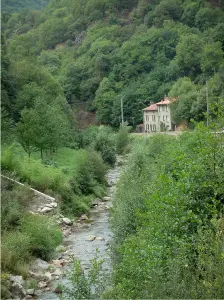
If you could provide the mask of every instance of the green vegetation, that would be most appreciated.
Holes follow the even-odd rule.
[[[1,229],[2,233],[1,258],[2,264],[1,264],[3,273],[13,273],[20,274],[26,277],[28,269],[28,264],[33,257],[39,257],[43,259],[48,259],[53,255],[55,247],[62,242],[62,234],[54,222],[50,218],[45,216],[31,215],[27,213],[27,209],[31,202],[32,202],[33,192],[25,187],[18,187],[8,181],[9,180],[2,179],[2,193],[1,197],[2,205]]]
[[[62,234],[57,226],[53,222],[49,217],[44,216],[40,216],[26,215],[21,220],[21,226],[18,226],[16,230],[11,231],[3,233],[2,240],[1,254],[2,256],[2,271],[16,274],[20,274],[26,277],[28,269],[28,264],[32,258],[37,257],[44,259],[50,259],[54,253],[56,246],[60,244],[62,240]]]
[[[43,8],[48,4],[49,0],[10,0],[3,0],[2,3],[2,12],[5,13],[12,13],[16,11],[20,11],[26,9],[30,9],[37,10]]]
[[[112,299],[137,298],[141,299],[186,298],[192,299],[199,298],[208,298],[217,299],[222,297],[223,292],[223,285],[224,265],[222,244],[224,239],[223,224],[224,175],[223,170],[223,135],[214,135],[200,123],[193,132],[185,133],[177,137],[158,135],[147,139],[137,140],[134,144],[128,167],[118,186],[113,212],[112,224],[114,236],[114,272],[113,276],[114,286],[106,297]]]
[[[102,293],[105,289],[106,285],[105,275],[102,268],[103,260],[100,260],[96,252],[95,258],[90,261],[91,265],[88,275],[85,275],[82,267],[79,260],[74,260],[72,271],[69,272],[66,277],[69,281],[71,288],[68,286],[62,286],[62,299],[66,300],[67,299],[77,298],[78,299],[100,299]]]
[[[13,273],[20,274],[26,277],[28,269],[28,264],[33,257],[39,257],[43,259],[48,259],[53,255],[55,247],[61,243],[62,239],[62,234],[59,229],[51,218],[45,216],[31,215],[27,213],[28,207],[32,202],[33,192],[25,187],[17,186],[5,179],[2,179],[1,209],[2,213],[1,222],[2,242],[1,247],[1,264],[3,273]]]
[[[166,95],[179,98],[172,104],[172,114],[177,125],[183,121],[194,124],[206,120],[218,130],[223,129],[224,53],[224,6],[222,1],[206,0],[195,1],[153,0],[64,0],[3,1],[1,90],[2,96],[2,172],[58,199],[60,208],[66,215],[74,217],[88,211],[93,199],[104,194],[106,184],[104,178],[108,165],[113,166],[117,155],[129,152],[129,141],[128,126],[121,126],[121,98],[123,102],[125,123],[134,126],[142,121],[142,109],[150,103],[157,102]],[[221,248],[223,233],[223,135],[214,135],[201,124],[197,126],[194,132],[184,134],[179,137],[157,136],[145,141],[140,139],[134,144],[128,169],[119,184],[113,214],[112,225],[114,233],[114,256],[115,264],[112,290],[105,293],[106,298],[221,298],[223,294],[223,254]],[[27,265],[32,257],[50,258],[56,245],[60,243],[61,235],[54,223],[44,217],[27,215],[26,211],[33,195],[8,183],[3,183],[2,201],[3,271],[26,275]],[[98,297],[100,293],[92,294],[91,284],[76,264],[75,276],[85,288],[80,293],[80,284],[76,286],[75,297]],[[100,126],[92,126],[83,130],[77,121],[79,107],[83,107],[96,118]],[[117,134],[106,124],[120,129]]]
[[[7,45],[4,49],[3,62],[3,81],[9,84],[3,86],[3,106],[7,113],[17,122],[22,117],[23,124],[25,116],[30,115],[27,110],[34,109],[36,101],[41,98],[48,106],[55,102],[56,98],[61,97],[60,109],[65,110],[65,101],[70,104],[72,108],[76,109],[79,103],[85,103],[88,110],[96,113],[99,122],[118,127],[120,123],[120,101],[123,96],[124,110],[124,118],[131,126],[142,122],[142,113],[141,109],[151,102],[157,102],[163,98],[165,94],[172,96],[179,97],[177,104],[173,107],[175,118],[177,124],[184,120],[188,121],[193,118],[198,121],[205,120],[206,104],[206,80],[208,84],[209,104],[215,103],[219,97],[223,97],[223,72],[224,62],[223,47],[224,17],[223,4],[219,1],[206,0],[198,1],[191,0],[183,1],[164,0],[148,1],[144,0],[126,1],[92,0],[78,1],[65,0],[61,2],[52,0],[42,12],[32,10],[13,14],[4,18],[3,23],[3,33],[7,41]],[[46,114],[54,115],[53,109]]]
[[[21,181],[27,183],[37,190],[50,194],[59,196],[62,201],[62,208],[67,213],[78,216],[81,213],[88,211],[89,208],[94,197],[102,197],[105,191],[105,186],[106,182],[104,177],[107,167],[102,160],[101,155],[93,150],[83,150],[85,149],[76,150],[65,148],[58,149],[58,151],[44,156],[44,165],[37,155],[30,158],[28,158],[25,154],[22,148],[18,145],[4,147],[2,154],[2,165],[3,171],[9,171]]]
[[[130,128],[125,124],[121,125],[120,126],[120,127],[116,137],[116,150],[118,154],[123,154],[127,152],[128,152],[129,149],[128,148],[130,140],[129,135]]]
[[[61,232],[51,219],[45,216],[39,216],[29,215],[24,217],[21,221],[21,230],[25,235],[25,236],[29,238],[30,244],[29,250],[33,256],[39,257],[46,260],[50,259],[57,245],[61,244],[62,238],[62,234]]]

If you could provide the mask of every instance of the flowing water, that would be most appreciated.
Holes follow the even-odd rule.
[[[94,258],[98,249],[98,257],[104,260],[103,269],[108,271],[111,267],[110,255],[109,251],[110,251],[109,245],[112,234],[109,225],[109,220],[110,208],[112,205],[112,201],[114,193],[116,188],[116,184],[120,176],[122,169],[121,162],[118,158],[115,168],[109,170],[106,176],[109,186],[107,193],[107,201],[99,202],[97,206],[92,209],[89,214],[89,220],[80,222],[75,225],[75,230],[64,240],[64,244],[68,246],[70,251],[74,254],[74,257],[80,260],[81,264],[87,273],[91,265],[90,260]],[[43,292],[37,299],[59,299],[58,295],[52,292]],[[53,288],[57,286],[59,282],[66,284],[66,279],[60,279],[52,281],[52,286]],[[63,271],[68,270],[73,266],[72,264],[62,267]]]

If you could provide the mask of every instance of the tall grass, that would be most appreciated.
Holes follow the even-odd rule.
[[[62,201],[62,207],[67,213],[71,213],[77,215],[89,209],[91,202],[94,196],[98,197],[102,197],[105,191],[105,175],[107,168],[100,154],[92,149],[81,149],[77,150],[66,148],[62,148],[48,156],[44,163],[34,155],[30,160],[23,151],[17,144],[12,147],[3,148],[2,159],[2,169],[5,171],[9,171],[21,181],[27,183],[38,190],[60,196],[59,197]],[[82,197],[82,195],[88,196],[88,197]],[[93,197],[89,197],[90,193]],[[82,204],[81,198],[84,200]]]

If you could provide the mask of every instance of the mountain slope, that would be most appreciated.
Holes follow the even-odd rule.
[[[156,102],[163,98],[165,94],[179,96],[178,106],[174,108],[176,122],[182,119],[189,121],[190,119],[203,120],[206,109],[206,100],[205,83],[207,79],[210,93],[210,103],[216,102],[222,95],[223,87],[224,61],[223,55],[224,43],[224,13],[219,1],[192,1],[156,0],[152,1],[142,0],[123,1],[95,0],[68,0],[60,1],[52,0],[42,13],[31,11],[25,14],[13,14],[4,26],[11,59],[16,67],[19,61],[31,62],[47,72],[59,83],[69,104],[75,108],[77,103],[87,102],[89,111],[96,111],[98,120],[102,123],[118,126],[120,122],[120,100],[123,95],[125,120],[132,124],[141,122],[142,114],[141,109],[150,102]],[[23,83],[19,88],[20,94],[24,93]],[[19,96],[19,103],[23,101]],[[20,110],[25,106],[21,105]]]
[[[20,11],[24,9],[36,9],[34,10],[42,9],[46,6],[49,1],[50,0],[2,0],[2,12],[8,13],[12,13],[18,11]]]

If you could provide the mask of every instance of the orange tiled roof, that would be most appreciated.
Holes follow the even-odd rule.
[[[157,103],[157,105],[167,105],[171,103],[176,100],[177,100],[177,98],[173,98],[169,99],[166,95],[164,98],[164,99]]]
[[[167,105],[171,103],[172,102],[168,99],[164,100],[162,100],[159,102],[155,104],[159,105]]]
[[[166,96],[165,95],[164,99],[157,103],[155,103],[144,109],[142,110],[145,111],[157,111],[158,109],[157,105],[167,105],[171,103],[177,99],[178,98],[174,98],[170,99]]]
[[[142,110],[146,111],[157,111],[158,110],[157,105],[158,104],[154,104],[150,105],[150,106],[145,108],[145,109]]]

